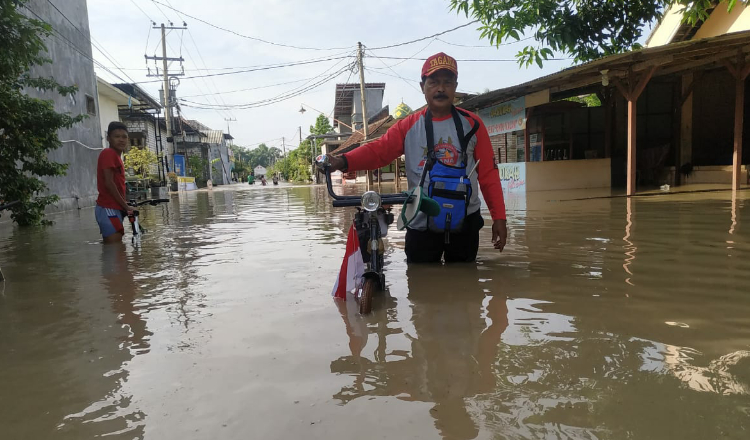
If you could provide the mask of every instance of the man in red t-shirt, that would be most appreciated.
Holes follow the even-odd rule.
[[[441,52],[428,58],[421,71],[421,85],[428,107],[400,120],[381,137],[345,154],[331,158],[331,170],[353,171],[379,168],[391,163],[403,154],[409,188],[414,188],[422,183],[421,176],[426,167],[428,172],[436,162],[453,169],[464,168],[468,174],[461,182],[470,183],[471,193],[466,202],[465,217],[460,230],[449,229],[450,233],[435,231],[436,227],[430,227],[428,217],[419,212],[406,231],[405,250],[409,263],[438,262],[444,257],[445,262],[470,262],[475,260],[479,244],[479,230],[485,225],[480,212],[481,203],[476,189],[480,189],[492,217],[492,242],[495,249],[502,251],[506,244],[507,236],[506,215],[501,183],[487,129],[479,117],[472,113],[453,106],[457,84],[457,64],[455,59]],[[429,193],[431,174],[427,174],[423,184],[424,193]],[[453,208],[452,204],[445,202],[442,207]],[[436,191],[445,191],[435,185]],[[432,152],[434,159],[427,159]],[[442,218],[449,218],[441,211]]]
[[[127,127],[119,121],[114,121],[109,124],[107,132],[107,140],[110,148],[105,148],[98,157],[97,170],[97,186],[99,194],[95,210],[95,216],[105,243],[121,242],[124,232],[123,220],[126,214],[131,214],[134,208],[128,205],[125,197],[126,191],[124,166],[121,156],[128,148],[128,134]]]

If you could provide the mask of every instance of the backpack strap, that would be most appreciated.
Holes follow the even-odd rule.
[[[462,152],[462,164],[467,164],[467,155],[468,145],[471,139],[476,133],[479,127],[479,122],[466,112],[458,109],[452,105],[451,111]],[[420,181],[420,186],[423,186],[427,174],[432,168],[437,159],[436,156],[432,115],[428,107],[425,113],[425,123],[427,146],[427,158]],[[467,135],[464,135],[463,124],[460,114],[472,120],[474,123],[472,128]]]

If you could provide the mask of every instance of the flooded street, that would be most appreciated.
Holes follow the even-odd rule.
[[[719,192],[565,201],[579,194],[532,193],[523,203],[508,199],[509,243],[502,255],[492,250],[489,227],[482,229],[478,265],[406,266],[403,233],[390,228],[386,268],[389,296],[378,298],[371,316],[357,316],[351,302],[335,304],[330,295],[343,257],[351,210],[332,208],[324,187],[268,187],[237,185],[208,192],[182,193],[167,204],[141,210],[141,223],[148,231],[137,250],[128,241],[122,246],[102,246],[92,208],[50,216],[54,227],[20,230],[7,222],[0,224],[0,265],[7,280],[0,285],[0,429],[3,439],[87,439],[102,436],[118,439],[378,439],[524,439],[747,439],[750,435],[750,227],[750,193]]]

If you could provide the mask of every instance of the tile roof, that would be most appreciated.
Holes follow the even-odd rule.
[[[370,137],[369,141],[376,139],[383,135],[396,121],[392,116],[389,115],[371,124],[368,128],[370,132]],[[337,155],[345,153],[359,147],[365,135],[361,132],[357,131],[350,136],[343,144],[329,154]]]

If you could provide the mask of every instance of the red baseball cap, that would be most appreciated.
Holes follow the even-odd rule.
[[[446,70],[451,72],[458,76],[457,65],[456,60],[452,57],[442,52],[440,52],[428,58],[423,65],[421,73],[421,79],[429,76],[440,70]]]

